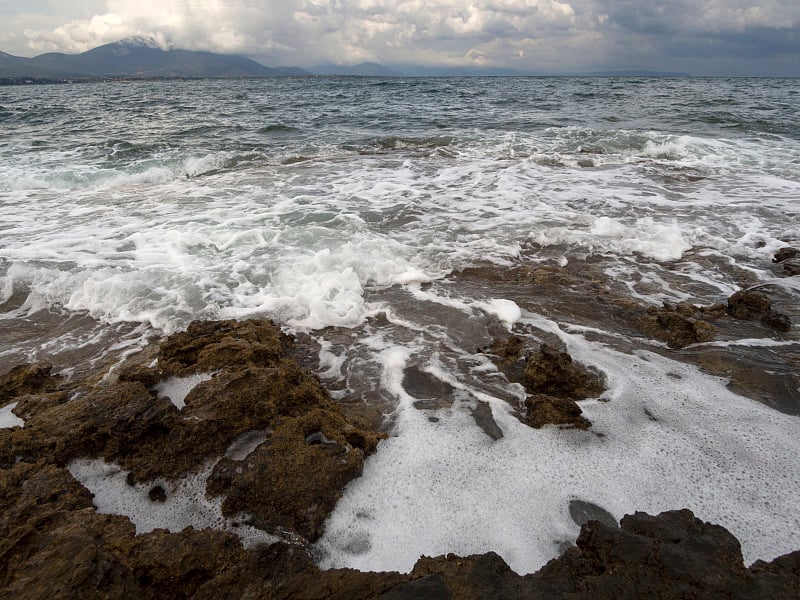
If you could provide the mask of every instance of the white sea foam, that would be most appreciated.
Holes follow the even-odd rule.
[[[652,354],[624,355],[566,332],[544,319],[527,317],[522,320],[561,336],[576,359],[604,371],[610,385],[602,401],[591,400],[580,403],[594,427],[589,431],[563,431],[551,426],[536,431],[518,422],[508,404],[489,398],[493,414],[505,437],[493,441],[476,426],[469,412],[458,406],[437,411],[438,421],[432,422],[414,408],[400,383],[410,353],[401,347],[383,352],[383,385],[398,398],[397,428],[366,463],[363,477],[351,483],[327,523],[326,532],[319,544],[325,567],[350,567],[366,570],[409,570],[420,555],[469,554],[497,550],[520,574],[534,571],[558,554],[560,543],[574,540],[579,528],[569,517],[569,501],[579,499],[599,504],[617,518],[639,509],[653,513],[687,506],[703,519],[724,525],[741,540],[746,560],[769,559],[796,548],[800,489],[800,469],[793,458],[799,450],[796,432],[799,421],[729,392],[723,380],[702,374],[697,368]],[[387,498],[385,489],[397,490]]]
[[[24,427],[25,421],[15,415],[12,411],[17,406],[18,402],[14,402],[0,408],[0,428]]]
[[[177,533],[190,526],[196,529],[210,528],[228,531],[238,535],[246,546],[279,541],[275,537],[253,527],[241,524],[222,516],[221,511],[222,497],[210,499],[205,494],[206,481],[214,465],[210,465],[198,473],[186,477],[175,482],[159,481],[129,485],[126,480],[128,472],[111,463],[107,463],[101,459],[79,459],[69,462],[68,468],[72,475],[93,494],[93,502],[99,513],[127,516],[136,527],[137,535],[161,528]],[[149,491],[159,485],[167,496],[164,502],[150,500]]]
[[[180,410],[185,406],[185,400],[189,393],[199,384],[209,380],[213,377],[213,373],[200,373],[184,377],[171,377],[158,383],[155,388],[159,395],[168,397],[173,404]]]

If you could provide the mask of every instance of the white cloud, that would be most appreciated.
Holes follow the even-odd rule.
[[[743,36],[755,28],[795,31],[800,27],[800,4],[795,0],[763,0],[757,5],[744,0],[616,0],[75,0],[49,0],[50,13],[37,15],[11,14],[7,30],[0,23],[0,43],[26,44],[30,51],[55,51],[77,52],[134,35],[150,36],[167,46],[250,55],[268,64],[352,63],[371,60],[392,64],[496,65],[522,69],[589,70],[613,65],[632,66],[637,57],[652,68],[669,68],[670,47],[680,42]],[[13,5],[25,6],[21,0],[7,0]]]

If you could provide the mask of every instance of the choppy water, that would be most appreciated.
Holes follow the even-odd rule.
[[[777,278],[770,261],[775,249],[800,240],[800,89],[792,79],[636,79],[624,78],[418,79],[290,78],[254,81],[148,82],[0,88],[0,371],[22,361],[47,360],[68,373],[80,373],[135,349],[148,337],[181,329],[194,319],[268,316],[319,345],[319,373],[342,400],[364,399],[391,413],[394,435],[368,464],[365,476],[349,488],[318,547],[323,565],[408,570],[419,554],[497,550],[520,572],[534,571],[578,532],[567,508],[573,498],[598,503],[618,518],[634,510],[658,511],[686,506],[739,535],[749,561],[796,549],[800,491],[798,419],[735,394],[721,380],[671,358],[659,345],[615,331],[585,304],[562,296],[534,297],[521,285],[461,278],[464,268],[572,264],[599,259],[604,282],[642,301],[719,302],[741,287],[763,283],[772,287],[796,324],[789,334],[726,332],[721,344],[755,354],[755,362],[785,382],[783,405],[800,408],[790,364],[800,365],[797,325],[798,278]],[[597,434],[528,429],[511,414],[525,396],[475,350],[510,328],[531,342],[559,338],[577,358],[602,370],[612,385],[602,400],[582,404]],[[451,385],[453,406],[418,411],[402,380],[410,365]],[[488,403],[505,437],[495,442],[477,427],[470,411],[478,400]]]

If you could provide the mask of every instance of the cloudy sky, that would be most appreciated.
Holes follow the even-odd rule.
[[[134,35],[150,35],[164,45],[246,55],[272,66],[284,65],[351,64],[370,61],[391,65],[498,67],[540,72],[558,72],[639,69],[681,71],[696,74],[768,75],[800,75],[800,0],[436,0],[0,0],[0,50],[26,57],[49,51],[77,52]]]

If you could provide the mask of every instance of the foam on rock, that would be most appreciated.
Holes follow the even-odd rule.
[[[0,428],[24,427],[25,421],[14,414],[13,411],[16,407],[18,403],[14,402],[4,407],[0,408]]]
[[[93,502],[99,513],[127,516],[136,527],[137,534],[147,533],[161,528],[176,533],[190,527],[197,529],[208,528],[232,532],[239,536],[245,546],[251,546],[261,543],[275,543],[278,539],[257,528],[242,524],[233,519],[223,517],[221,512],[222,498],[208,498],[205,492],[207,479],[214,465],[209,465],[201,471],[174,482],[160,480],[130,485],[128,481],[129,472],[112,463],[107,463],[101,459],[80,459],[69,462],[68,468],[71,474],[93,494]]]
[[[799,420],[728,391],[725,380],[704,374],[695,367],[648,352],[627,355],[561,330],[554,322],[527,314],[520,322],[558,336],[574,359],[605,374],[608,388],[602,400],[585,400],[581,405],[593,430],[531,429],[519,421],[510,405],[475,389],[471,393],[488,404],[505,437],[492,441],[476,426],[468,410],[457,402],[433,423],[413,407],[413,400],[402,387],[403,374],[413,353],[401,346],[384,350],[382,385],[398,399],[395,432],[365,464],[363,477],[352,482],[326,524],[326,533],[318,544],[322,567],[409,571],[420,556],[453,553],[461,555],[496,551],[519,573],[531,573],[557,555],[562,544],[575,539],[579,529],[569,512],[577,499],[601,506],[616,519],[640,509],[654,514],[678,506],[691,508],[700,518],[723,525],[741,540],[745,560],[769,559],[795,549],[800,522],[800,466],[794,459],[800,449],[796,433]]]

